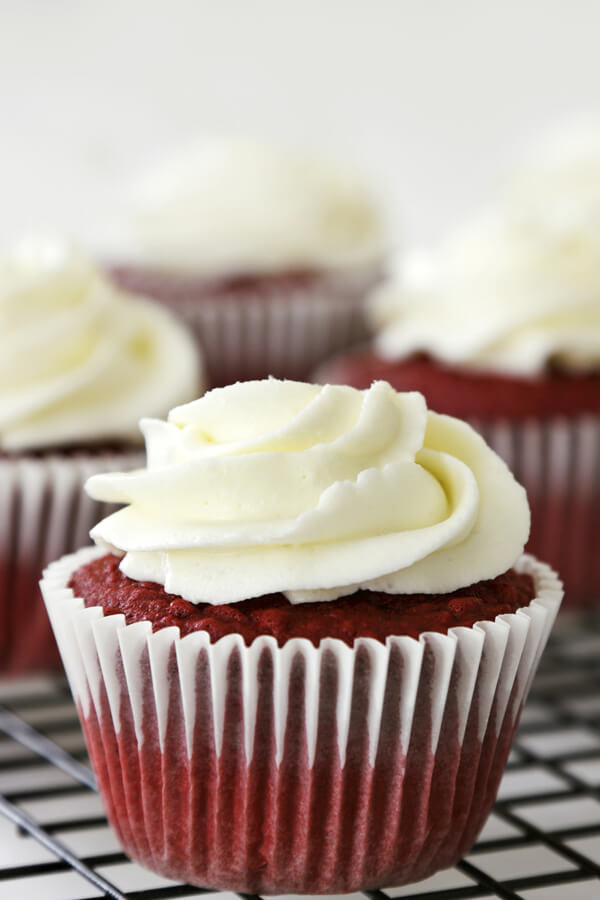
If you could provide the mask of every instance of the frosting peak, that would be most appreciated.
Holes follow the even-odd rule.
[[[199,400],[171,411],[168,421],[143,420],[148,458],[147,468],[134,473],[93,476],[86,487],[94,498],[128,505],[96,526],[91,535],[96,541],[125,553],[121,569],[133,579],[155,581],[192,602],[228,603],[280,590],[293,602],[333,599],[361,586],[394,593],[448,591],[509,569],[523,548],[528,533],[529,515],[524,492],[498,457],[470,427],[460,421],[428,412],[422,394],[397,394],[387,383],[377,382],[368,390],[271,380],[242,383],[211,391]]]
[[[106,280],[86,257],[60,242],[27,241],[0,260],[0,447],[7,450],[23,450],[90,442],[137,439],[137,424],[141,410],[163,415],[171,405],[197,393],[199,386],[199,364],[193,340],[168,312],[152,302],[120,292]]]
[[[352,171],[263,141],[247,139],[205,138],[144,176],[134,192],[133,207],[118,230],[125,231],[120,240],[132,258],[150,266],[184,268],[201,273],[244,272],[298,268],[330,268],[379,264],[383,254],[383,226],[377,206],[362,180]]]

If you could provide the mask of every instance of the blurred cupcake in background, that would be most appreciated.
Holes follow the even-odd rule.
[[[532,509],[532,534],[527,548],[556,565],[565,581],[567,603],[592,604],[600,597],[600,562],[595,546],[600,527],[600,226],[600,129],[592,135],[589,130],[562,134],[541,148],[508,184],[504,205],[478,216],[454,233],[435,256],[408,259],[401,276],[385,285],[370,301],[370,315],[378,332],[373,344],[322,366],[315,379],[363,386],[384,377],[399,390],[422,390],[432,409],[468,418],[503,457],[527,489]]]
[[[60,241],[30,241],[22,243],[0,261],[0,547],[0,670],[11,673],[50,666],[59,660],[38,589],[39,574],[51,558],[88,542],[88,531],[107,508],[84,497],[81,486],[96,471],[132,469],[142,462],[138,421],[142,414],[163,415],[174,403],[196,396],[201,385],[201,367],[197,346],[182,324],[160,305],[117,289],[81,254]]]
[[[304,378],[319,361],[367,336],[363,305],[366,294],[381,277],[386,247],[383,221],[377,203],[363,180],[351,170],[262,141],[248,139],[206,138],[147,174],[138,185],[130,209],[112,229],[101,255],[117,284],[164,301],[193,328],[205,352],[209,379],[213,386],[270,375]]]

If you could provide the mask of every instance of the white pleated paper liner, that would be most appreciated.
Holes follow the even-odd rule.
[[[143,453],[138,449],[116,452],[74,452],[67,455],[51,454],[0,458],[0,672],[12,674],[58,667],[60,662],[39,589],[40,574],[50,561],[89,542],[88,534],[91,527],[112,508],[92,500],[83,492],[83,485],[90,475],[111,470],[120,471],[143,465]]]
[[[183,319],[197,337],[204,355],[210,386],[221,386],[235,382],[272,376],[301,380],[307,378],[312,368],[328,357],[367,338],[368,330],[364,312],[365,298],[381,276],[378,270],[324,276],[303,284],[278,288],[266,280],[263,287],[258,280],[242,294],[239,287],[230,295],[221,290],[214,298],[206,295],[205,284],[201,281],[195,293],[193,279],[166,275],[133,267],[114,267],[108,270],[112,278],[121,286],[164,302]]]
[[[517,479],[526,488],[532,516],[532,528],[527,550],[539,558],[547,560],[560,574],[565,586],[565,607],[570,608],[600,608],[600,555],[597,544],[600,533],[600,415],[584,415],[573,418],[559,417],[536,420],[514,421],[503,419],[470,419],[471,423],[507,463]]]
[[[49,566],[41,586],[82,722],[107,813],[128,855],[167,876],[201,886],[254,893],[337,893],[416,881],[454,862],[472,845],[493,803],[524,700],[561,601],[561,584],[550,568],[525,555],[516,567],[534,576],[537,594],[529,606],[495,620],[414,638],[358,639],[352,649],[339,639],[323,639],[317,649],[306,639],[292,639],[279,649],[274,637],[259,637],[247,648],[240,635],[229,635],[211,645],[206,631],[180,638],[176,627],[152,633],[149,621],[126,626],[122,615],[103,616],[101,607],[86,608],[67,586],[72,571],[103,552],[89,548]]]

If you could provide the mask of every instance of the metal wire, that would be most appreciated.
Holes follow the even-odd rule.
[[[367,900],[466,900],[470,898],[497,897],[507,900],[541,900],[568,897],[577,885],[577,898],[600,898],[600,621],[559,628],[545,655],[526,710],[492,818],[469,855],[455,867],[418,886],[364,892]],[[123,900],[172,900],[206,893],[202,889],[168,883],[131,863],[111,841],[104,814],[94,808],[78,814],[76,800],[95,796],[95,779],[85,763],[85,750],[74,707],[70,702],[64,680],[58,679],[0,684],[0,779],[5,792],[0,795],[0,812],[16,826],[8,838],[2,836],[4,851],[0,856],[0,896],[7,899],[26,897],[18,885],[36,885],[37,895],[45,900],[46,879],[59,879],[75,872],[81,879],[68,887],[69,900],[84,900],[97,896]],[[109,836],[107,846],[95,846],[96,829]],[[51,896],[67,897],[57,880]],[[28,809],[40,809],[40,801],[45,811],[40,822]],[[67,843],[78,835],[80,852],[74,852]],[[73,814],[65,815],[65,802],[73,801]],[[34,843],[52,854],[36,855]],[[63,779],[54,777],[55,770],[65,774]],[[24,841],[29,852],[23,860]]]

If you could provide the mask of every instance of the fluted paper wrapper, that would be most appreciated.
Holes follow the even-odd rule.
[[[473,626],[414,638],[358,639],[352,649],[338,639],[323,639],[317,649],[306,639],[292,639],[280,648],[272,637],[259,637],[248,648],[237,634],[211,644],[205,631],[179,638],[178,628],[168,628],[152,633],[149,621],[126,626],[122,615],[103,616],[101,607],[86,608],[67,586],[71,572],[103,551],[86,549],[49,567],[41,586],[78,709],[107,813],[128,855],[166,876],[201,886],[261,894],[289,892],[335,893],[417,881],[456,861],[472,844],[492,806],[526,695],[561,600],[560,582],[548,567],[524,556],[517,566],[535,576],[537,595],[528,607]]]
[[[532,516],[532,528],[527,550],[539,558],[545,559],[560,573],[565,585],[565,606],[569,608],[597,608],[600,604],[600,554],[596,548],[600,529],[600,416],[587,415],[570,419],[563,417],[523,421],[470,419],[471,423],[507,463],[517,479],[526,488]]]
[[[204,356],[211,386],[222,386],[238,381],[274,376],[301,380],[307,377],[312,368],[328,357],[366,338],[368,333],[364,309],[365,297],[379,279],[380,273],[374,270],[352,273],[342,273],[316,278],[314,282],[279,288],[270,285],[267,278],[262,289],[259,277],[242,293],[239,287],[231,294],[221,291],[212,298],[207,296],[204,282],[199,276],[199,287],[195,292],[193,279],[162,275],[140,268],[116,266],[108,270],[112,278],[121,286],[164,302],[185,321],[197,338]]]
[[[92,526],[113,508],[89,499],[82,489],[87,477],[99,472],[131,469],[143,464],[143,452],[134,449],[129,451],[105,453],[78,452],[67,455],[55,455],[8,457],[0,459],[0,614],[0,672],[13,674],[33,670],[57,667],[60,661],[39,590],[39,576],[50,561],[89,542],[88,533]]]

